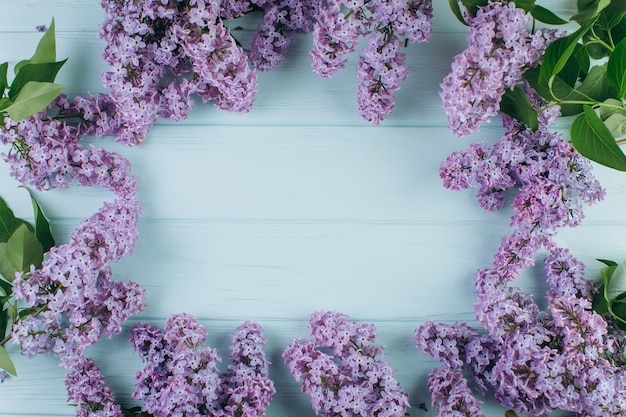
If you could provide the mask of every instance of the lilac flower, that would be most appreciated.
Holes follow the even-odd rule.
[[[408,75],[408,67],[405,63],[405,53],[399,52],[404,38],[409,42],[425,42],[430,39],[431,29],[432,4],[429,0],[419,1],[335,1],[327,1],[319,10],[319,17],[314,26],[314,45],[311,55],[314,73],[326,77],[331,77],[344,67],[347,60],[346,54],[354,51],[361,36],[367,37],[367,45],[361,53],[357,73],[359,80],[357,103],[360,114],[366,120],[379,125],[393,109],[395,104],[394,94]]]
[[[505,191],[518,186],[519,192],[513,203],[515,214],[511,220],[513,225],[529,229],[536,228],[551,231],[563,226],[575,226],[583,219],[582,203],[592,204],[602,199],[604,192],[597,181],[590,175],[590,164],[583,158],[565,141],[558,135],[549,131],[547,125],[543,125],[535,132],[523,128],[520,124],[505,116],[505,121],[508,125],[506,134],[493,146],[477,144],[471,145],[467,150],[453,153],[440,167],[440,175],[446,188],[457,189],[470,188],[475,182],[478,186],[478,200],[484,208],[490,210],[497,210],[506,204]]]
[[[541,31],[530,34],[525,26],[529,19],[524,10],[515,7],[514,2],[502,1],[490,1],[487,5],[479,8],[475,17],[467,16],[470,32],[468,36],[468,47],[454,58],[451,73],[446,76],[441,85],[442,90],[440,94],[443,102],[443,107],[448,117],[448,124],[452,132],[459,136],[465,136],[478,130],[481,123],[488,121],[498,114],[500,102],[505,90],[519,84],[526,69],[536,65],[549,43],[559,36],[557,32]]]
[[[304,0],[254,0],[253,3],[263,8],[263,23],[257,28],[252,41],[249,55],[252,65],[261,71],[268,71],[276,67],[282,60],[285,54],[294,41],[293,33],[311,33],[317,14],[318,3]]]
[[[446,366],[432,370],[429,376],[428,386],[433,399],[433,404],[437,405],[436,417],[460,416],[471,417],[484,417],[485,415],[480,408],[481,402],[473,396],[467,381],[460,370],[452,369]]]
[[[46,255],[41,267],[19,274],[14,282],[14,295],[17,300],[24,300],[25,315],[12,328],[12,341],[20,346],[21,353],[30,357],[45,352],[53,353],[69,371],[66,381],[69,399],[77,404],[77,416],[121,416],[121,410],[116,406],[95,364],[84,356],[85,350],[106,335],[110,337],[120,333],[123,325],[130,316],[142,310],[145,305],[144,288],[133,282],[114,281],[112,277],[111,264],[132,253],[138,235],[136,226],[141,209],[136,198],[137,185],[135,177],[130,174],[130,163],[120,155],[95,146],[85,147],[79,143],[85,135],[102,136],[119,132],[120,126],[110,101],[106,96],[77,97],[71,100],[61,94],[45,111],[17,123],[6,116],[0,132],[0,142],[10,146],[10,152],[1,156],[10,164],[11,174],[24,184],[40,189],[63,188],[75,183],[87,186],[98,185],[113,192],[116,197],[113,202],[105,203],[95,214],[81,222],[66,244],[52,248]]]
[[[394,94],[400,87],[400,83],[408,77],[408,66],[404,65],[405,55],[399,52],[401,46],[398,38],[386,39],[387,35],[380,32],[376,32],[368,38],[368,43],[360,57],[357,71],[357,75],[360,81],[358,88],[357,103],[359,111],[362,117],[376,125],[383,121],[392,111],[395,106],[395,98]]]
[[[261,332],[261,328],[258,324],[248,321],[243,324],[230,336],[231,344],[229,358],[232,362],[225,373],[221,374],[220,394],[215,409],[215,416],[234,417],[243,416],[252,417],[265,415],[265,409],[270,403],[275,391],[274,385],[268,374],[268,368],[269,364],[265,358],[264,349],[266,341]]]
[[[192,106],[192,96],[197,93],[203,101],[214,101],[219,108],[232,111],[245,112],[251,108],[256,91],[256,75],[248,64],[248,59],[221,21],[221,17],[228,18],[239,16],[249,10],[249,3],[245,1],[230,1],[223,4],[215,0],[184,3],[178,2],[157,2],[145,0],[138,2],[120,2],[112,0],[102,0],[102,6],[107,14],[101,29],[101,36],[107,43],[103,55],[111,69],[102,76],[103,85],[110,89],[109,97],[115,109],[114,113],[120,128],[116,139],[127,144],[137,144],[141,142],[151,127],[160,116],[180,121],[186,117],[186,110]]]
[[[124,417],[120,407],[114,403],[115,400],[109,387],[105,385],[104,378],[101,374],[99,369],[91,359],[83,359],[76,363],[66,377],[65,382],[68,394],[68,401],[77,406],[76,411],[76,417]]]
[[[138,373],[135,380],[136,390],[132,397],[143,401],[142,410],[156,417],[175,416],[263,416],[275,392],[273,384],[268,375],[268,365],[263,350],[265,343],[259,324],[247,322],[240,326],[231,337],[232,344],[230,358],[232,362],[225,373],[219,373],[217,365],[221,360],[214,349],[203,347],[207,335],[206,331],[193,316],[183,313],[168,318],[164,331],[142,322],[132,328],[130,342],[146,363],[144,370]]]
[[[143,289],[137,283],[112,281],[110,265],[131,253],[137,239],[136,225],[141,210],[135,196],[137,187],[135,178],[130,175],[130,163],[120,155],[95,147],[85,148],[79,142],[84,135],[102,133],[103,125],[95,122],[102,108],[106,108],[107,102],[101,97],[78,97],[71,101],[62,95],[50,105],[50,109],[20,122],[15,122],[6,117],[4,128],[0,130],[0,141],[11,146],[10,154],[2,156],[10,163],[12,175],[23,183],[42,189],[68,187],[73,181],[88,186],[99,185],[114,192],[117,197],[112,203],[105,203],[97,213],[82,222],[72,234],[69,243],[50,249],[40,269],[21,274],[14,283],[15,299],[23,299],[39,314],[20,321],[13,328],[13,342],[19,344],[24,354],[32,356],[40,352],[52,352],[59,357],[63,365],[70,368],[81,359],[86,348],[99,340],[104,333],[110,337],[120,332],[122,324],[145,305]],[[55,119],[54,112],[64,115],[61,119]],[[109,125],[106,130],[115,128]]]
[[[383,347],[375,345],[375,330],[373,325],[351,323],[348,317],[342,314],[331,312],[317,312],[312,315],[309,321],[309,329],[313,339],[294,339],[282,355],[296,381],[302,383],[302,391],[308,394],[314,411],[325,416],[337,416],[352,415],[371,416],[375,415],[388,417],[404,415],[409,406],[408,397],[393,376],[393,371],[389,363],[383,356]]]
[[[241,16],[245,14],[251,10],[251,0],[222,0],[219,13],[221,18],[228,19],[233,19]]]
[[[323,77],[329,78],[335,76],[337,72],[345,67],[348,53],[355,51],[363,31],[364,14],[361,10],[362,4],[357,9],[352,8],[346,15],[341,12],[341,2],[331,2],[328,6],[321,9],[319,13],[318,21],[313,28],[313,46],[311,53],[313,72]]]
[[[626,341],[624,334],[611,336],[607,335],[607,323],[591,309],[587,284],[579,280],[581,271],[568,265],[581,265],[567,251],[558,247],[546,238],[545,247],[549,253],[545,263],[550,289],[547,295],[548,313],[541,312],[530,296],[507,284],[518,276],[518,268],[510,269],[495,262],[492,270],[479,271],[477,278],[477,320],[489,332],[482,336],[463,330],[465,325],[457,324],[446,330],[444,325],[427,322],[416,331],[416,344],[425,352],[442,360],[444,366],[431,374],[430,389],[441,416],[454,415],[449,407],[461,398],[461,404],[477,404],[466,382],[459,379],[464,372],[469,372],[479,392],[493,391],[495,397],[502,405],[523,413],[539,415],[558,409],[591,416],[620,415],[625,411],[619,400],[626,392],[624,384],[626,373],[621,366],[621,348],[615,349],[615,344],[623,346]],[[562,282],[565,288],[571,288],[573,283],[579,289],[577,294],[568,289],[564,294],[558,286]],[[458,387],[464,394],[453,394],[453,387]],[[441,335],[436,332],[444,329]]]
[[[495,210],[504,206],[513,190],[511,226],[514,230],[502,239],[491,268],[478,271],[474,282],[477,299],[475,306],[476,319],[486,333],[481,334],[464,324],[446,325],[427,322],[415,332],[416,345],[426,353],[441,360],[442,367],[431,374],[429,385],[440,416],[456,415],[454,410],[463,409],[466,415],[481,415],[471,389],[484,394],[489,390],[501,404],[518,412],[542,416],[553,410],[563,410],[590,416],[618,416],[626,411],[619,398],[624,398],[623,348],[626,338],[623,332],[608,332],[608,323],[590,307],[595,287],[583,277],[583,264],[554,242],[554,235],[560,227],[579,225],[583,217],[582,203],[591,204],[603,199],[604,191],[590,172],[590,165],[562,138],[547,129],[559,109],[551,109],[539,114],[539,128],[534,132],[524,128],[521,123],[507,116],[502,116],[506,132],[495,145],[474,144],[464,151],[454,153],[441,165],[440,174],[446,187],[454,189],[478,188],[477,199],[486,210]],[[512,285],[523,269],[534,265],[541,250],[547,251],[544,270],[549,288],[546,294],[547,308],[541,309],[531,296]],[[529,90],[531,102],[538,107],[544,104]],[[470,375],[473,386],[462,375]]]

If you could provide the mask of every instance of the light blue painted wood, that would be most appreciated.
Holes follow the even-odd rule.
[[[356,56],[336,79],[326,81],[311,74],[308,55],[310,36],[301,36],[283,64],[272,72],[259,75],[259,90],[254,111],[244,115],[231,114],[201,104],[181,123],[160,122],[141,146],[130,149],[101,138],[92,143],[123,153],[132,163],[140,184],[139,197],[145,210],[139,226],[141,236],[134,254],[114,267],[117,278],[136,280],[147,288],[149,307],[130,322],[122,335],[94,346],[88,352],[97,360],[120,402],[131,402],[132,378],[141,365],[126,341],[129,326],[143,319],[162,326],[169,314],[184,311],[197,315],[210,332],[210,344],[227,356],[226,335],[245,319],[259,320],[264,327],[278,392],[267,416],[313,416],[307,400],[282,363],[280,354],[292,338],[305,337],[307,315],[318,309],[337,309],[359,320],[374,321],[401,383],[411,396],[411,416],[434,416],[426,388],[426,375],[437,363],[416,351],[411,338],[414,328],[425,320],[473,320],[472,278],[475,270],[489,265],[502,236],[507,233],[510,211],[486,213],[476,205],[471,192],[454,192],[443,189],[437,172],[440,160],[474,141],[495,141],[501,133],[496,121],[471,138],[455,139],[447,130],[438,95],[438,84],[448,70],[452,58],[465,44],[465,30],[447,10],[446,0],[435,0],[435,33],[430,44],[409,46],[406,51],[412,72],[399,94],[397,109],[381,127],[373,127],[359,119],[355,104],[356,77],[353,72]],[[24,2],[1,0],[0,55],[13,64],[31,53],[40,35],[32,29],[56,17],[59,57],[71,57],[59,77],[75,93],[103,91],[98,79],[104,64],[97,32],[102,16],[97,0],[32,0]],[[558,239],[589,265],[590,276],[598,272],[595,257],[619,258],[626,254],[624,208],[626,197],[624,175],[596,166],[595,173],[607,189],[607,200],[587,210],[587,220],[578,228],[559,232]],[[0,386],[0,416],[73,416],[73,409],[65,404],[64,372],[52,357],[44,356],[29,360],[18,355],[16,361],[20,376]],[[37,194],[60,242],[66,241],[77,224],[112,196],[101,189],[74,187]],[[30,217],[30,203],[26,195],[8,175],[8,166],[0,163],[0,192],[20,216]],[[536,269],[527,271],[519,284],[540,298],[545,288]],[[572,15],[571,0],[547,0],[541,3],[565,16]],[[493,404],[485,406],[489,416],[503,416],[503,408]],[[249,37],[255,24],[253,19],[244,22],[241,38]],[[425,402],[428,412],[418,407]]]

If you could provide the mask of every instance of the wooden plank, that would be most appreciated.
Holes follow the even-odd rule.
[[[396,320],[433,318],[448,321],[473,319],[473,279],[476,270],[489,267],[503,235],[510,231],[506,224],[493,222],[445,224],[402,224],[262,222],[207,222],[176,220],[143,222],[139,226],[140,237],[133,255],[114,266],[116,279],[137,281],[147,289],[148,308],[139,316],[162,318],[181,311],[210,319],[301,319],[318,309],[336,310],[368,320]],[[600,257],[622,261],[626,246],[621,238],[626,230],[626,225],[591,225],[560,231],[556,240],[588,265],[588,278],[597,279],[602,265],[595,260]],[[516,284],[541,298],[545,288],[540,253],[536,268],[526,270]],[[77,222],[67,221],[56,225],[60,242],[66,241]]]

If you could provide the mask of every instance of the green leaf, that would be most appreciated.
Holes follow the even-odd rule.
[[[451,10],[457,19],[463,24],[467,26],[468,26],[468,24],[465,20],[463,14],[463,13],[457,1],[458,0],[448,0],[449,6]]]
[[[0,196],[0,242],[7,242],[10,237],[20,225],[27,223],[23,220],[15,217],[13,212],[2,198]]]
[[[613,27],[612,28],[610,32],[614,43],[617,44],[621,42],[622,40],[626,38],[626,16],[624,16],[618,23],[618,24]]]
[[[541,69],[541,65],[527,70],[523,75],[524,77],[535,91],[539,94],[547,101],[552,101],[557,97],[565,97],[571,93],[572,88],[570,87],[557,76],[553,82],[553,91],[552,93],[547,83],[541,83],[539,78]]]
[[[523,10],[527,12],[527,13],[532,11],[536,6],[535,4],[535,0],[513,0],[513,2],[517,8],[523,9]]]
[[[3,97],[4,98],[0,98],[0,113],[10,105],[12,104],[11,100],[9,98]]]
[[[618,97],[622,98],[626,92],[626,39],[623,39],[616,47],[609,57],[607,69],[607,77],[609,84],[618,91]]]
[[[608,291],[613,274],[617,269],[620,266],[617,264],[613,265],[609,265],[601,269],[601,274],[606,295],[607,293],[608,295]],[[607,294],[606,300],[610,301]]]
[[[588,43],[589,38],[585,37],[584,36],[583,41],[590,58],[598,60],[603,58],[609,55],[610,51],[604,46],[600,44],[596,43]]]
[[[602,290],[602,296],[604,300],[604,305],[608,312],[611,312],[611,299],[609,295],[609,289],[613,273],[617,270],[618,266],[616,263],[616,265],[612,265],[601,269],[601,274],[603,285],[601,286]]]
[[[0,310],[0,339],[4,339],[5,336],[6,338],[7,328],[8,330],[10,320],[8,316],[8,311],[6,310]]]
[[[596,19],[601,11],[610,5],[611,0],[591,0],[593,1],[584,0],[578,2],[578,7],[579,13],[571,17],[570,21],[571,20],[578,22],[581,26],[587,23]]]
[[[18,311],[20,312],[15,313],[15,316],[21,319],[35,312],[37,309],[33,307],[29,307],[31,308],[25,308]]]
[[[472,16],[476,16],[479,7],[483,7],[487,5],[488,4],[488,0],[461,0],[461,2],[470,13]]]
[[[16,230],[6,243],[6,255],[9,260],[18,271],[28,271],[31,265],[40,266],[43,260],[43,247],[35,235],[24,224]]]
[[[626,171],[626,157],[619,147],[608,129],[592,108],[588,106],[584,106],[584,113],[577,117],[574,121],[571,128],[571,140],[573,145],[581,155],[601,164],[622,171]]]
[[[9,296],[12,294],[13,288],[12,284],[2,279],[0,279],[0,288],[3,292]]]
[[[626,16],[626,1],[612,0],[611,4],[602,11],[601,19],[606,22],[605,24],[608,29],[610,29],[618,25],[622,19]]]
[[[622,292],[613,299],[609,308],[609,313],[616,319],[616,323],[620,329],[625,330],[626,328],[626,292]]]
[[[626,135],[626,114],[622,113],[614,113],[605,120],[604,119],[604,123],[607,127],[611,133],[614,138],[618,138]]]
[[[604,286],[602,285],[598,288],[598,292],[594,296],[592,302],[592,310],[596,312],[601,315],[609,314],[610,313],[609,309],[609,305],[604,296]]]
[[[595,259],[598,261],[610,267],[613,266],[617,267],[618,265],[618,263],[614,261],[610,260],[602,259]]]
[[[500,106],[500,110],[504,113],[509,115],[519,120],[533,130],[538,130],[538,112],[532,105],[523,89],[519,87],[514,87],[516,88],[507,90],[503,96]]]
[[[578,11],[581,11],[589,7],[594,3],[598,1],[596,0],[577,0],[577,7]]]
[[[6,62],[0,65],[0,97],[4,97],[4,92],[8,87],[7,75],[8,69],[8,62]]]
[[[62,61],[50,63],[28,64],[24,65],[13,81],[8,94],[11,99],[13,99],[29,81],[46,82],[52,83],[56,77],[57,73],[67,60],[67,59]]]
[[[623,107],[624,103],[620,100],[609,98],[600,103],[599,109],[601,118],[604,120],[613,114],[622,112],[626,112],[626,108]],[[622,108],[615,108],[620,107]]]
[[[48,63],[52,63],[56,61],[56,50],[55,27],[55,22],[53,18],[47,30],[39,41],[34,55],[30,59],[21,61],[17,63],[14,69],[15,74],[17,75],[23,66],[29,64]]]
[[[30,196],[33,208],[35,224],[35,234],[37,238],[41,244],[43,248],[44,253],[48,251],[55,245],[55,241],[50,230],[50,226],[48,221],[41,208],[35,198],[32,192],[28,188],[24,187],[27,190]]]
[[[581,37],[590,29],[592,23],[589,23],[582,27],[575,32],[565,38],[561,38],[549,45],[545,52],[539,75],[539,82],[551,89],[555,77],[562,71],[577,47],[576,46]]]
[[[43,82],[29,81],[22,89],[14,101],[12,105],[5,109],[5,110],[13,120],[21,120],[40,112],[44,109],[64,90],[65,86],[58,84]]]
[[[576,84],[579,78],[585,78],[589,71],[590,61],[589,56],[585,48],[582,44],[575,44],[571,57],[567,61],[565,65],[558,75],[566,84],[573,88]]]
[[[584,81],[575,89],[585,96],[595,100],[601,102],[609,98],[610,94],[606,75],[607,69],[607,64],[593,66]]]
[[[555,101],[559,102],[567,100],[570,101],[604,101],[609,95],[608,86],[605,75],[606,69],[606,65],[592,67],[584,81],[575,89],[570,86],[566,83],[558,76],[554,77],[551,89],[546,85],[540,83],[539,78],[540,68],[531,68],[524,73],[524,77],[535,91],[548,101]],[[562,116],[572,116],[583,112],[583,108],[582,104],[561,104],[561,112]]]
[[[559,17],[550,10],[538,5],[535,5],[530,12],[533,17],[537,20],[544,23],[552,25],[560,25],[567,24],[567,21]]]
[[[6,254],[6,250],[7,242],[0,242],[0,275],[2,275],[7,282],[13,282],[15,278],[15,274],[17,271],[16,267],[13,264],[9,259]]]
[[[3,346],[0,346],[0,368],[5,370],[7,372],[12,375],[17,376],[17,373],[14,365],[6,350]]]
[[[569,101],[591,101],[604,102],[610,95],[609,88],[606,76],[606,64],[592,67],[584,81],[576,89],[570,89],[570,92],[565,96],[555,94],[562,100]],[[562,116],[569,116],[579,114],[583,112],[583,104],[561,104],[561,112]],[[556,78],[553,84],[556,90],[560,93],[564,92],[564,85],[560,83],[560,79]]]

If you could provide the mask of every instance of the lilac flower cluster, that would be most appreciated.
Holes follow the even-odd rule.
[[[383,356],[383,347],[374,344],[376,335],[374,326],[369,324],[357,324],[349,321],[349,316],[333,312],[316,312],[309,319],[309,329],[313,339],[295,339],[288,347],[282,355],[296,381],[301,382],[303,391],[309,395],[314,412],[327,417],[338,416],[359,416],[401,417],[409,407],[408,397],[394,377],[390,364]]]
[[[416,329],[415,340],[420,349],[442,361],[442,368],[432,371],[429,386],[440,417],[456,415],[452,410],[463,410],[461,415],[474,416],[483,415],[464,375],[470,373],[476,390],[482,393],[491,390],[500,403],[519,412],[542,416],[553,409],[565,410],[588,416],[617,416],[625,413],[626,373],[622,367],[623,349],[626,338],[622,332],[607,332],[607,322],[590,307],[595,286],[583,277],[583,264],[554,242],[553,235],[559,227],[578,225],[583,218],[582,203],[592,204],[603,198],[604,191],[590,173],[590,164],[559,136],[548,131],[548,125],[557,117],[558,108],[540,114],[538,131],[532,132],[510,117],[503,117],[507,133],[493,146],[476,144],[464,151],[454,153],[441,166],[440,174],[447,189],[465,189],[477,184],[479,201],[486,210],[497,210],[506,204],[505,193],[515,187],[518,191],[512,203],[514,211],[511,221],[514,231],[503,238],[491,268],[478,271],[475,282],[477,301],[475,305],[476,320],[487,332],[482,334],[464,324],[449,325],[428,322]],[[542,310],[530,295],[511,285],[523,268],[533,266],[541,249],[547,252],[544,270],[549,288],[546,294],[547,310]]]
[[[74,182],[87,186],[98,185],[114,192],[116,198],[113,202],[104,204],[98,212],[82,222],[72,234],[69,243],[50,249],[41,267],[19,275],[13,285],[16,299],[24,299],[37,314],[27,315],[13,327],[12,341],[20,346],[23,354],[34,357],[37,353],[53,351],[65,367],[70,368],[81,359],[86,348],[100,339],[103,334],[112,336],[121,332],[121,326],[131,315],[140,311],[145,305],[143,288],[133,282],[119,282],[111,279],[111,264],[132,253],[137,237],[136,226],[141,209],[135,197],[137,186],[135,178],[129,174],[131,164],[120,155],[93,146],[86,148],[79,143],[83,135],[100,133],[103,127],[95,122],[98,117],[89,114],[101,99],[76,97],[72,102],[62,95],[50,107],[66,115],[82,116],[81,123],[69,124],[70,118],[57,119],[44,112],[19,122],[6,118],[0,133],[0,142],[11,146],[10,154],[3,154],[4,159],[10,163],[12,175],[24,184],[42,189],[67,187]]]
[[[275,391],[274,386],[268,375],[268,365],[264,352],[265,340],[257,323],[247,322],[240,326],[230,337],[232,343],[229,358],[232,362],[227,371],[220,374],[216,364],[222,360],[213,348],[203,348],[207,335],[206,331],[193,316],[183,313],[169,317],[164,330],[142,323],[135,326],[131,331],[130,342],[146,363],[144,370],[137,373],[134,399],[143,400],[142,410],[156,417],[188,416],[245,417],[263,416]]]
[[[485,6],[479,8],[475,18],[468,14],[466,18],[469,25],[468,46],[463,52],[454,58],[451,73],[446,76],[441,85],[442,90],[440,94],[443,102],[443,107],[448,117],[448,124],[452,132],[461,137],[479,130],[479,125],[497,115],[502,97],[507,89],[520,83],[525,70],[537,64],[547,47],[560,33],[553,31],[538,31],[532,34],[525,28],[529,18],[524,10],[516,7],[514,2],[505,1],[491,1]]]
[[[546,296],[548,312],[541,311],[530,295],[510,286],[509,282],[517,277],[508,267],[495,262],[492,269],[479,271],[476,280],[477,292],[481,302],[477,303],[477,320],[488,332],[482,335],[463,324],[448,325],[428,322],[418,328],[414,337],[419,348],[442,361],[442,367],[432,371],[429,380],[433,401],[439,408],[437,416],[459,415],[450,410],[462,411],[462,415],[475,417],[484,415],[479,408],[480,402],[474,396],[463,373],[471,375],[476,390],[484,394],[490,389],[502,405],[521,413],[542,416],[553,410],[564,410],[587,416],[620,416],[626,412],[626,372],[623,366],[623,348],[626,338],[623,332],[613,331],[609,334],[606,321],[592,310],[590,301],[594,286],[582,277],[583,265],[566,250],[546,239],[547,256],[544,269],[550,288]]]
[[[312,31],[318,12],[319,7],[321,3],[304,0],[252,0],[256,6],[263,8],[263,21],[256,30],[251,44],[249,57],[253,66],[261,71],[268,71],[274,68],[281,62],[289,48],[294,43],[294,33],[307,33]]]
[[[355,51],[361,36],[367,37],[367,44],[361,53],[357,71],[359,82],[357,98],[358,110],[364,119],[375,124],[381,123],[395,106],[395,93],[400,87],[400,83],[407,78],[409,69],[405,62],[406,55],[400,51],[404,39],[411,43],[428,41],[431,34],[432,0],[357,1],[334,0],[325,2],[318,11],[319,17],[314,26],[314,45],[311,53],[313,69],[316,74],[326,77],[333,77],[347,62],[346,54]]]
[[[502,116],[508,128],[505,134],[495,145],[473,144],[468,149],[451,154],[440,167],[440,175],[446,188],[457,190],[465,189],[477,184],[477,199],[483,208],[492,211],[502,208],[506,203],[506,191],[519,186],[513,205],[515,212],[510,223],[519,229],[522,235],[530,235],[532,230],[548,232],[562,226],[577,226],[583,218],[582,203],[592,204],[604,198],[604,192],[599,183],[590,173],[590,164],[576,152],[570,144],[558,135],[549,131],[547,125],[554,120],[558,107],[540,114],[540,128],[534,132],[525,128],[519,123],[508,117]]]
[[[331,0],[316,2],[301,0],[200,0],[191,2],[146,0],[135,1],[101,0],[107,17],[101,28],[101,36],[107,43],[103,56],[111,68],[103,75],[102,80],[116,109],[112,116],[121,127],[117,139],[124,143],[139,144],[160,115],[176,121],[186,118],[186,110],[192,106],[192,97],[195,93],[205,102],[211,100],[221,109],[242,112],[251,109],[256,91],[256,76],[252,67],[266,72],[278,65],[293,42],[295,33],[313,32],[314,46],[311,52],[314,73],[330,78],[346,64],[346,54],[355,50],[361,36],[368,36],[368,45],[361,55],[358,72],[359,83],[357,103],[362,117],[375,124],[382,122],[395,106],[394,94],[409,74],[404,55],[399,49],[404,42],[426,42],[431,36],[432,0],[357,1]],[[247,55],[223,24],[223,19],[233,19],[250,12],[254,8],[263,9],[263,20],[254,35]]]
[[[196,93],[204,102],[211,100],[220,108],[231,111],[244,112],[251,108],[256,91],[256,75],[249,65],[247,56],[221,21],[222,17],[231,18],[239,16],[249,10],[246,1],[236,1],[222,2],[214,0],[198,0],[190,2],[145,0],[132,1],[102,0],[101,4],[107,14],[101,29],[101,36],[107,43],[103,55],[111,69],[102,76],[103,85],[111,90],[109,95],[115,106],[115,116],[122,128],[117,139],[126,144],[139,144],[160,115],[175,121],[186,118],[186,110],[192,106],[191,96]]]
[[[21,182],[39,189],[64,188],[76,183],[86,186],[99,186],[114,192],[115,201],[105,203],[94,215],[82,221],[67,243],[53,248],[47,253],[41,267],[16,276],[13,294],[31,306],[12,328],[12,341],[20,346],[22,354],[32,357],[43,352],[52,352],[68,370],[66,381],[68,400],[76,404],[76,416],[122,416],[120,408],[114,404],[110,390],[105,384],[96,365],[84,356],[86,348],[99,341],[104,334],[111,337],[121,332],[122,326],[130,316],[142,310],[145,305],[144,290],[138,283],[112,280],[111,264],[130,254],[138,237],[137,224],[141,209],[136,198],[137,186],[135,177],[130,174],[131,164],[122,156],[94,146],[86,147],[79,143],[85,135],[101,136],[117,132],[121,125],[110,115],[115,113],[107,96],[68,98],[62,94],[43,112],[17,123],[6,116],[0,131],[0,143],[10,146],[10,152],[1,156],[10,164],[11,174]]]
[[[72,404],[76,405],[76,417],[122,417],[123,413],[119,405],[115,404],[115,399],[109,387],[105,385],[104,378],[99,369],[93,360],[83,358],[75,364],[71,371],[67,375],[65,381],[68,394],[68,399]]]

